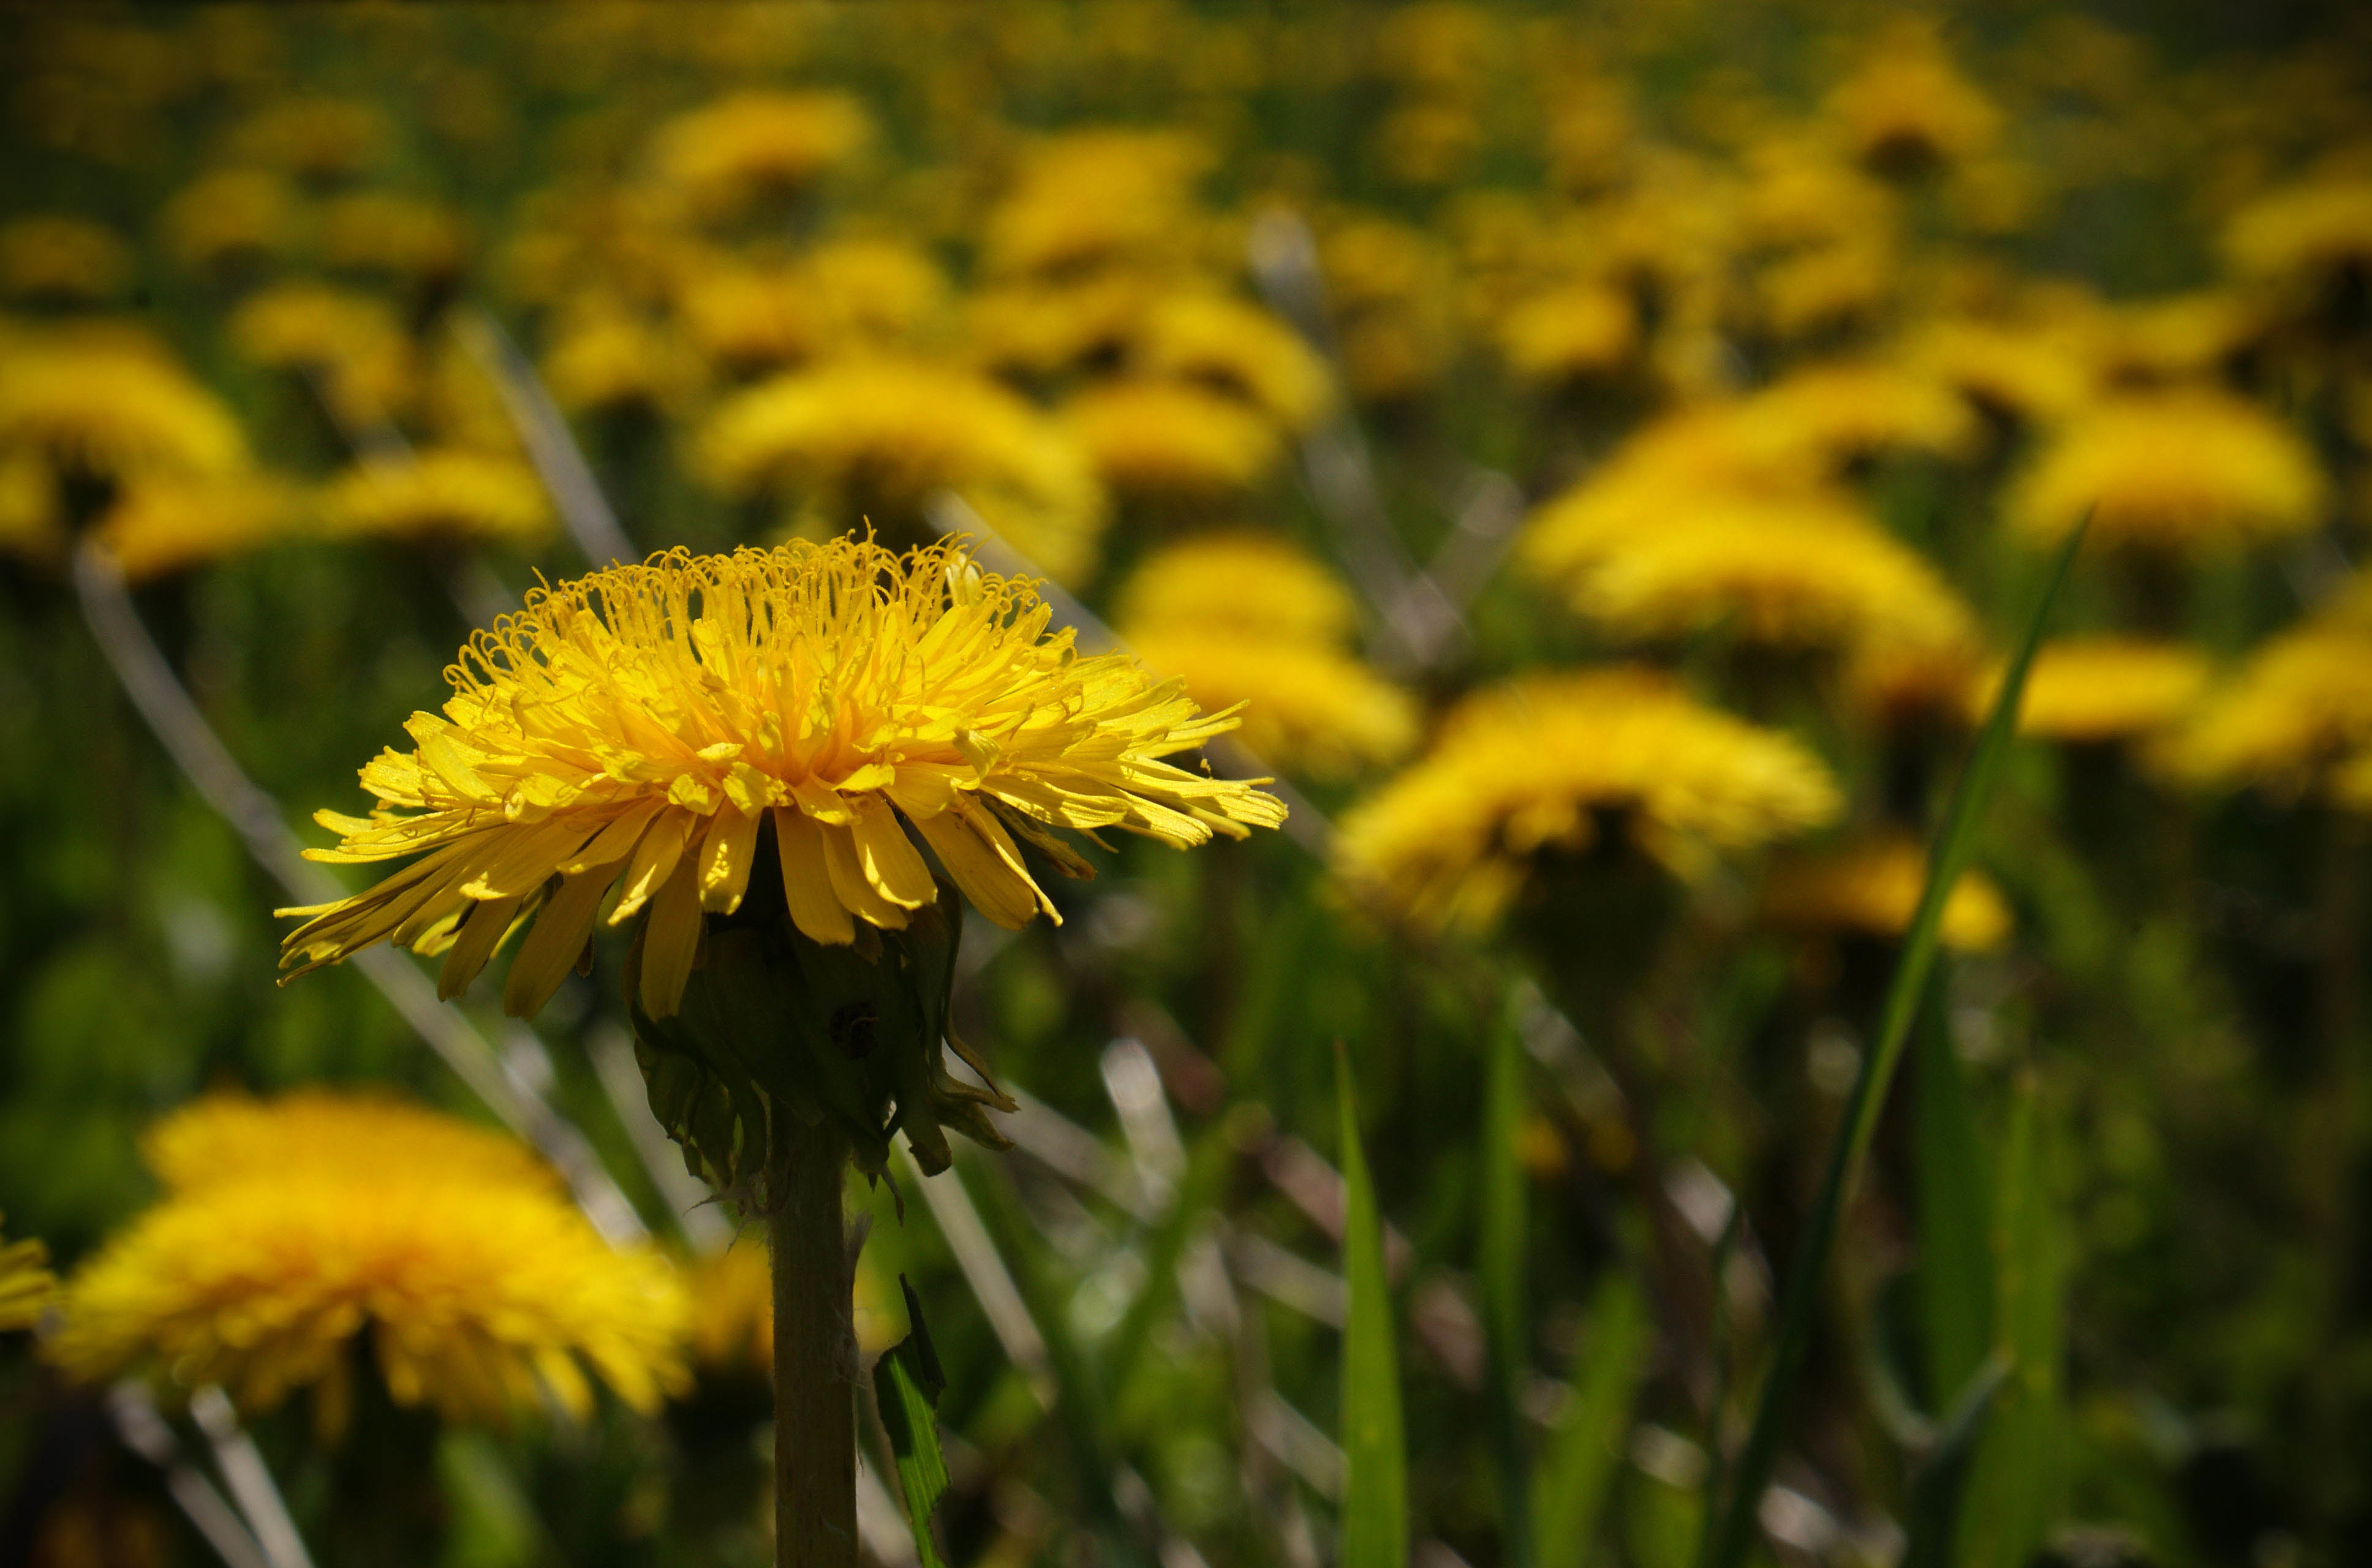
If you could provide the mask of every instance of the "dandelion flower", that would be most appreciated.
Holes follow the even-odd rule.
[[[1359,601],[1339,579],[1303,552],[1270,535],[1222,532],[1203,535],[1165,548],[1132,575],[1116,596],[1116,621],[1132,628],[1206,626],[1216,633],[1324,645],[1346,644],[1359,627]]]
[[[0,552],[31,561],[52,562],[64,554],[70,542],[64,524],[55,477],[38,452],[0,448]]]
[[[243,357],[257,365],[294,372],[310,379],[334,418],[347,424],[369,427],[388,421],[409,407],[416,394],[419,372],[413,347],[388,302],[377,297],[308,283],[287,283],[262,290],[246,299],[231,316],[230,343]]]
[[[0,1331],[30,1328],[38,1321],[54,1295],[57,1283],[47,1267],[47,1249],[38,1238],[0,1243]]]
[[[144,1160],[164,1187],[178,1194],[221,1183],[264,1179],[290,1171],[413,1167],[462,1179],[562,1193],[560,1179],[529,1147],[505,1132],[412,1104],[393,1097],[307,1088],[263,1099],[237,1092],[213,1093],[184,1106],[149,1128],[140,1142]]]
[[[2217,391],[2190,390],[2121,395],[2096,402],[2071,419],[2014,485],[2006,505],[2012,527],[2029,540],[2044,542],[2064,536],[2089,509],[2092,537],[2101,541],[2163,551],[2260,541],[2295,535],[2317,525],[2327,503],[2328,487],[2309,448],[2273,418],[2254,406]]]
[[[1087,454],[1060,424],[993,380],[951,368],[892,357],[834,362],[757,385],[721,403],[696,438],[695,463],[713,485],[733,495],[785,491],[823,503],[843,525],[885,515],[919,520],[934,493],[948,488],[961,494],[1013,545],[1059,581],[1076,581],[1090,568],[1105,517],[1104,498]]]
[[[1123,358],[1157,290],[1142,277],[1115,275],[1061,288],[1036,283],[993,285],[970,296],[963,308],[963,333],[973,360],[988,368],[1026,377],[1052,377],[1093,363]]]
[[[290,535],[305,513],[296,486],[271,475],[256,474],[207,479],[141,481],[126,488],[95,527],[94,535],[129,581],[143,582],[245,552]]]
[[[694,1365],[709,1372],[748,1371],[765,1377],[772,1371],[774,1326],[769,1252],[755,1238],[742,1237],[726,1250],[690,1266],[686,1290],[692,1303],[691,1346]],[[860,1363],[871,1361],[906,1336],[902,1311],[889,1310],[893,1291],[885,1292],[879,1272],[862,1258],[855,1270],[853,1318]]]
[[[1417,738],[1417,714],[1411,697],[1347,652],[1323,645],[1238,638],[1217,628],[1170,626],[1122,629],[1131,651],[1156,673],[1181,679],[1188,695],[1206,709],[1248,705],[1238,738],[1262,761],[1316,778],[1335,781],[1405,755]]]
[[[1695,846],[1740,851],[1821,826],[1837,816],[1841,798],[1823,764],[1794,739],[1703,707],[1666,679],[1640,668],[1618,668],[1526,679],[1470,697],[1448,715],[1425,755],[1343,819],[1335,870],[1353,888],[1378,889],[1422,923],[1486,927],[1521,893],[1534,857],[1545,852],[1579,853],[1595,841],[1600,814],[1628,814],[1640,846],[1669,863],[1685,859]]]
[[[733,912],[750,885],[761,822],[771,822],[791,920],[814,943],[849,945],[862,925],[896,931],[938,890],[905,829],[911,824],[965,897],[992,920],[1015,928],[1053,907],[1022,862],[1013,832],[1075,869],[1083,864],[1049,830],[1122,828],[1181,847],[1283,820],[1281,806],[1245,784],[1210,778],[1159,761],[1233,727],[1122,656],[1080,657],[1028,584],[980,574],[952,543],[895,555],[870,541],[843,540],[703,558],[678,552],[530,592],[523,611],[476,635],[448,674],[456,692],[441,717],[417,713],[408,725],[417,749],[384,752],[362,775],[382,808],[369,819],[319,814],[343,842],[314,858],[353,863],[424,856],[361,895],[313,910],[284,944],[284,963],[308,970],[382,940],[447,954],[439,989],[448,996],[465,988],[516,922],[537,913],[504,993],[506,1008],[525,1016],[540,1007],[583,948],[613,883],[612,926],[647,910],[640,1004],[656,1019],[675,1013],[700,943],[703,911]]]
[[[1775,860],[1762,887],[1762,906],[1764,919],[1784,929],[1851,932],[1894,937],[1906,932],[1924,889],[1928,868],[1926,853],[1907,838],[1889,835],[1824,851],[1784,855]],[[1965,871],[1946,898],[1939,935],[1946,947],[1977,953],[1998,947],[2011,932],[2011,913],[1997,889],[1979,872]]]
[[[679,408],[701,381],[701,369],[690,348],[669,331],[617,302],[603,299],[579,303],[562,312],[552,328],[541,366],[545,384],[558,406],[574,413],[634,407],[667,412]]]
[[[61,1330],[44,1350],[69,1375],[89,1383],[141,1372],[184,1389],[219,1383],[248,1411],[268,1410],[299,1387],[317,1386],[325,1424],[335,1430],[348,1403],[349,1344],[365,1331],[389,1393],[400,1405],[431,1405],[448,1419],[499,1422],[546,1399],[582,1419],[595,1405],[589,1369],[634,1409],[648,1411],[685,1383],[680,1357],[687,1307],[671,1267],[654,1250],[613,1250],[547,1179],[467,1158],[449,1167],[423,1157],[406,1137],[422,1131],[422,1112],[315,1095],[238,1111],[245,1122],[234,1167],[180,1186],[102,1249],[66,1286]],[[470,1146],[449,1132],[428,1141],[439,1152]],[[168,1148],[177,1140],[169,1119],[157,1141]],[[215,1115],[203,1101],[188,1115]]]
[[[1264,414],[1238,401],[1187,383],[1129,379],[1091,386],[1074,397],[1061,413],[1107,483],[1118,493],[1155,498],[1226,498],[1252,491],[1275,470],[1283,456],[1283,434]]]
[[[532,469],[518,459],[456,447],[422,449],[410,456],[366,459],[328,482],[319,500],[324,526],[331,534],[433,540],[487,539],[532,547],[552,535],[556,520],[543,485]]]
[[[1162,299],[1148,314],[1134,355],[1136,366],[1149,376],[1204,384],[1251,403],[1293,433],[1308,429],[1331,406],[1332,388],[1322,361],[1293,328],[1261,308],[1217,294],[1188,293]]]
[[[193,272],[219,274],[287,255],[296,245],[303,224],[298,195],[285,177],[266,169],[231,168],[201,175],[165,202],[157,220],[166,250],[180,265]]]
[[[0,339],[0,450],[16,448],[38,454],[56,472],[81,472],[120,482],[143,475],[223,475],[245,466],[245,440],[227,408],[163,354],[133,339],[90,334],[60,333]]]
[[[369,102],[332,98],[287,99],[263,109],[234,131],[229,148],[236,158],[323,181],[348,178],[384,157],[392,144],[392,133],[383,111]]]
[[[2072,413],[2094,395],[2099,382],[2098,360],[2079,334],[2053,327],[1948,317],[1931,320],[1906,343],[1904,359],[1923,372],[1955,389],[1981,407],[2029,425],[2055,421]]]
[[[132,257],[124,242],[110,227],[87,219],[63,215],[32,215],[13,219],[0,226],[0,293],[11,297],[87,305],[105,302],[120,294],[132,277]]]
[[[1862,66],[1831,92],[1826,109],[1850,147],[1864,163],[1887,173],[1913,172],[1931,166],[1964,160],[1987,150],[1998,134],[2001,111],[1957,68],[1929,23],[1905,17],[1878,42]]]
[[[2184,727],[2170,737],[2164,755],[2177,773],[2197,782],[2226,786],[2256,785],[2287,796],[2312,793],[2329,784],[2332,768],[2372,748],[2372,634],[2358,627],[2312,622],[2276,637],[2256,651],[2238,673],[2207,694]]]
[[[852,95],[830,90],[800,93],[747,92],[731,96],[668,122],[656,137],[653,160],[659,180],[680,191],[698,214],[709,218],[731,218],[755,205],[800,193],[865,147],[872,136],[872,122],[862,106]]]
[[[323,203],[318,213],[320,251],[323,261],[333,267],[385,273],[409,280],[435,281],[452,278],[461,272],[469,252],[469,234],[458,215],[439,203],[392,192],[373,191],[345,194]]]
[[[1641,336],[1636,305],[1627,292],[1606,282],[1587,281],[1566,285],[1521,299],[1499,321],[1495,334],[1500,354],[1518,380],[1533,384],[1557,384],[1611,375],[1624,367],[1637,354]]]
[[[1762,448],[1776,461],[1796,452],[1837,467],[1889,450],[1916,451],[1951,459],[1965,455],[1979,431],[1972,411],[1953,388],[1908,366],[1890,362],[1846,360],[1798,367],[1743,401],[1736,411],[1737,440],[1749,448]]]
[[[2161,730],[2186,713],[2207,685],[2210,672],[2205,659],[2182,645],[2115,636],[2057,639],[2038,648],[2023,692],[2017,724],[2022,733],[2056,741],[2098,742],[2143,736]],[[1975,695],[1980,711],[1990,708],[2001,677],[1995,670]]]
[[[985,272],[994,278],[1075,276],[1121,261],[1157,260],[1192,241],[1195,226],[1192,187],[1210,160],[1206,151],[1185,134],[1165,132],[1084,130],[1051,139],[1027,153],[1012,186],[988,215],[981,244]]]
[[[2351,273],[2359,276],[2372,273],[2372,180],[2357,175],[2311,180],[2265,192],[2233,215],[2223,237],[2224,250],[2235,271],[2245,277],[2312,289],[2324,287]]]

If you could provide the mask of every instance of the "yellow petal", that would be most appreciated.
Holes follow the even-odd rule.
[[[611,877],[599,870],[564,878],[558,891],[550,897],[510,966],[504,991],[504,1010],[514,1016],[529,1017],[541,1008],[573,965],[589,936],[600,900]]]
[[[831,892],[820,827],[794,807],[773,809],[778,851],[787,902],[794,922],[801,933],[819,943],[844,945],[854,941],[854,926],[849,912]]]
[[[467,916],[438,975],[439,1000],[446,1000],[460,993],[480,972],[509,929],[522,900],[519,896],[477,901]]]
[[[672,874],[682,854],[692,820],[687,813],[670,810],[657,818],[636,846],[622,879],[622,894],[609,919],[610,925],[618,925],[634,916]]]
[[[874,925],[887,929],[902,929],[907,923],[906,911],[877,892],[866,874],[851,828],[819,824],[830,889],[842,904]]]
[[[479,865],[474,876],[461,885],[465,896],[482,900],[521,895],[534,890],[552,875],[561,862],[574,855],[589,836],[584,825],[565,819],[510,830],[497,836],[495,852]]]
[[[999,925],[1017,930],[1028,924],[1039,908],[1042,896],[1024,870],[1004,859],[960,811],[952,811],[916,821],[917,827],[967,900]]]
[[[871,887],[886,900],[911,910],[934,900],[937,890],[924,861],[907,837],[891,807],[879,796],[867,794],[853,800],[855,817],[853,832],[859,863]]]
[[[669,1017],[677,1011],[698,950],[703,920],[696,867],[690,860],[680,860],[653,901],[643,942],[639,996],[645,1012],[654,1018]]]
[[[699,882],[703,910],[730,913],[739,907],[750,877],[759,817],[745,814],[729,801],[720,808],[709,829],[699,855]]]
[[[557,868],[565,875],[574,875],[622,861],[631,854],[654,816],[665,808],[662,801],[643,801],[635,804],[604,826],[587,843]]]

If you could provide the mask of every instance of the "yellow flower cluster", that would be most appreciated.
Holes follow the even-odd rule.
[[[64,1293],[61,1328],[44,1350],[69,1375],[91,1382],[140,1372],[182,1391],[219,1383],[247,1410],[268,1410],[297,1388],[315,1387],[320,1422],[334,1434],[351,1407],[351,1346],[364,1336],[389,1393],[401,1405],[430,1405],[448,1419],[501,1422],[549,1401],[581,1418],[592,1413],[592,1373],[634,1408],[647,1411],[681,1386],[686,1304],[671,1266],[653,1251],[612,1249],[557,1190],[557,1182],[506,1138],[399,1104],[316,1091],[273,1101],[202,1100],[159,1124],[147,1146],[168,1196],[77,1272]]]

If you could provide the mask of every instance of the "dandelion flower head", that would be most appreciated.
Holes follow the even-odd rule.
[[[79,304],[99,304],[117,296],[133,276],[131,251],[119,235],[102,224],[66,215],[28,215],[0,225],[0,294],[14,298]]]
[[[2188,389],[2121,395],[2094,402],[2065,424],[2013,487],[2006,504],[2012,528],[2032,540],[2062,538],[2090,509],[2090,537],[2099,541],[2164,551],[2254,542],[2294,535],[2314,527],[2322,515],[2329,489],[2311,452],[2299,438],[2262,410],[2219,391]]]
[[[284,479],[258,472],[209,479],[165,479],[137,482],[125,489],[95,527],[95,534],[127,581],[142,582],[240,553],[292,535],[308,514],[297,488]]]
[[[1925,852],[1906,837],[1886,835],[1823,851],[1776,857],[1763,885],[1762,906],[1764,918],[1781,928],[1895,936],[1906,932],[1924,889],[1928,868]],[[1978,871],[1965,871],[1946,898],[1939,935],[1946,946],[1963,951],[1986,951],[1999,947],[2011,932],[2011,915],[1998,889]]]
[[[1741,851],[1822,826],[1842,808],[1838,790],[1821,761],[1794,739],[1700,705],[1667,678],[1638,668],[1611,668],[1562,676],[1530,678],[1470,697],[1449,714],[1425,755],[1343,820],[1335,870],[1353,888],[1380,889],[1422,923],[1482,928],[1496,919],[1523,889],[1534,857],[1545,852],[1579,853],[1596,841],[1600,813],[1627,814],[1640,846],[1669,864],[1683,863],[1698,846]]]
[[[38,455],[54,473],[80,472],[119,482],[148,475],[215,475],[239,470],[249,459],[245,439],[228,410],[159,348],[131,333],[63,331],[0,334],[0,451],[15,448]]]
[[[270,1409],[296,1388],[315,1385],[323,1424],[334,1432],[351,1400],[349,1344],[365,1331],[390,1395],[401,1405],[431,1405],[448,1419],[498,1422],[547,1400],[583,1417],[595,1402],[588,1369],[633,1407],[646,1411],[684,1384],[680,1353],[688,1309],[672,1268],[655,1250],[614,1250],[543,1175],[490,1156],[474,1130],[449,1124],[419,1141],[436,1119],[405,1108],[315,1094],[273,1102],[200,1103],[161,1125],[151,1141],[175,1183],[166,1199],[105,1246],[67,1284],[61,1329],[45,1352],[70,1375],[89,1382],[141,1372],[184,1389],[217,1382],[249,1411]],[[229,1158],[225,1168],[187,1169],[199,1156]],[[208,1124],[186,1132],[175,1125],[181,1115]]]
[[[2205,658],[2183,645],[2118,636],[2058,639],[2040,646],[2029,672],[2018,716],[2020,732],[2053,741],[2095,742],[2143,736],[2160,731],[2185,714],[2206,687],[2211,674]],[[1989,708],[2001,676],[1995,670],[1975,694],[1979,709]]]
[[[1880,172],[1903,173],[1968,158],[1987,150],[2000,132],[2001,111],[1958,67],[1930,24],[1905,17],[1878,40],[1859,69],[1833,90],[1826,106],[1841,134],[1858,157]]]
[[[298,194],[285,178],[266,169],[229,168],[201,174],[163,203],[157,222],[167,252],[182,267],[199,273],[223,272],[285,255],[296,248],[304,225]]]
[[[1076,277],[1099,267],[1153,261],[1196,238],[1194,184],[1210,160],[1207,151],[1192,138],[1178,133],[1095,129],[1068,133],[1029,149],[1020,161],[1012,186],[988,215],[983,238],[983,261],[991,276]]]
[[[712,219],[733,217],[753,203],[797,193],[863,149],[872,138],[872,123],[862,105],[851,95],[831,90],[801,93],[746,92],[728,97],[675,119],[661,128],[654,143],[653,162],[660,181],[682,192],[698,215]]]
[[[1266,639],[1336,645],[1348,641],[1357,630],[1360,610],[1356,598],[1340,579],[1303,551],[1273,535],[1215,530],[1164,548],[1130,576],[1116,597],[1115,614],[1118,623],[1132,627],[1197,625]]]
[[[1016,832],[1070,868],[1085,865],[1050,830],[1127,829],[1182,848],[1284,819],[1272,796],[1161,761],[1234,727],[1122,656],[1079,656],[1029,583],[981,574],[952,541],[896,555],[866,539],[700,557],[679,552],[531,592],[523,610],[476,634],[447,675],[456,692],[442,713],[411,719],[413,751],[386,750],[361,776],[382,807],[371,818],[318,815],[343,841],[314,857],[346,863],[424,856],[359,896],[312,910],[284,945],[284,964],[310,969],[381,940],[447,955],[439,988],[449,996],[467,985],[517,921],[538,917],[511,968],[504,1002],[522,1016],[541,1006],[582,950],[613,884],[612,926],[647,910],[641,1002],[653,1018],[675,1012],[698,948],[703,911],[733,912],[750,883],[762,822],[770,822],[791,919],[814,942],[850,944],[858,922],[892,931],[937,896],[936,881],[905,830],[910,824],[970,902],[1010,928],[1055,909],[1020,859]]]
[[[2259,648],[2233,676],[2207,694],[2185,726],[2169,738],[2166,758],[2177,773],[2198,782],[2227,786],[2254,785],[2294,797],[2326,786],[2331,770],[2350,757],[2372,749],[2372,633],[2362,627],[2317,621],[2281,634]]]
[[[325,528],[335,534],[421,540],[494,540],[531,546],[551,536],[556,521],[543,486],[532,470],[517,459],[459,447],[427,447],[409,456],[366,459],[327,482],[318,502]]]
[[[1277,467],[1285,452],[1282,431],[1259,411],[1196,385],[1174,381],[1125,378],[1097,383],[1077,393],[1062,411],[1064,421],[1093,459],[1105,482],[1120,494],[1156,499],[1213,500],[1238,497],[1256,489]]]
[[[416,394],[418,373],[413,348],[389,303],[378,297],[308,283],[287,283],[262,289],[244,301],[232,315],[229,331],[232,346],[250,363],[308,376],[335,418],[357,425],[374,425],[404,412]]]
[[[2240,209],[2229,221],[2224,236],[2224,250],[2235,271],[2246,277],[2310,288],[2350,271],[2372,273],[2372,177],[2338,175],[2309,180],[2267,192]]]
[[[48,1256],[44,1245],[36,1238],[10,1242],[0,1240],[0,1331],[32,1328],[53,1298],[57,1283],[47,1267]]]

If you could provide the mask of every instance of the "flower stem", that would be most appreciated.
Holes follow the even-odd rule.
[[[773,1312],[774,1462],[777,1568],[855,1568],[858,1559],[855,1505],[855,1388],[857,1369],[853,1321],[853,1272],[843,1213],[843,1183],[847,1156],[844,1137],[827,1116],[814,1129],[801,1129],[785,1166],[780,1205],[769,1218]]]

